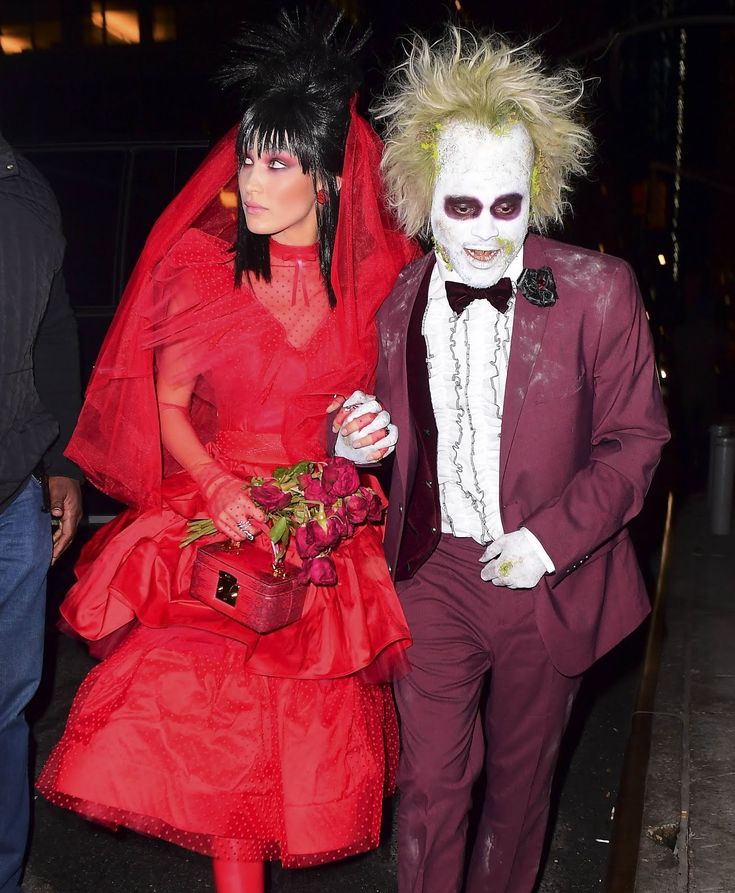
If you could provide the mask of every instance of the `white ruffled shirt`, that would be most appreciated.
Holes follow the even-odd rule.
[[[430,280],[427,307],[422,324],[422,332],[426,341],[430,391],[438,435],[437,470],[443,532],[459,537],[470,537],[483,545],[504,534],[500,512],[499,474],[500,462],[500,434],[515,307],[517,281],[523,270],[522,250],[511,264],[506,274],[512,281],[513,293],[506,313],[500,313],[486,300],[473,301],[460,315],[455,315],[446,299],[445,281],[453,277],[438,257]],[[537,538],[527,528],[522,528],[550,572],[554,571],[553,563]]]

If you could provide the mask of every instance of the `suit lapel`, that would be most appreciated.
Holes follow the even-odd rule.
[[[405,420],[410,428],[413,424],[409,396],[408,375],[426,374],[426,365],[421,369],[408,368],[408,332],[422,282],[433,268],[436,257],[432,251],[412,267],[404,281],[394,303],[390,306],[390,314],[384,325],[389,332],[396,334],[395,348],[391,353],[388,369],[392,381],[391,392],[394,396],[394,406],[404,406],[406,410]],[[411,431],[402,431],[396,449],[396,459],[403,481],[412,480],[412,471],[415,466],[416,456],[416,443]]]
[[[501,435],[500,478],[502,482],[518,423],[542,343],[545,329],[552,307],[540,308],[530,303],[519,291],[516,296],[510,355],[505,389]],[[524,246],[524,265],[533,268],[545,265],[542,244],[539,237],[530,234]]]

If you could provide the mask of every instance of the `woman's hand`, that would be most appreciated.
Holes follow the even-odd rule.
[[[213,463],[200,471],[194,476],[206,503],[207,513],[217,529],[236,542],[253,537],[254,533],[249,523],[251,519],[263,522],[264,514],[247,495],[243,481]]]
[[[335,447],[335,454],[351,460],[357,464],[365,464],[377,461],[389,455],[395,448],[398,438],[398,428],[391,422],[389,413],[374,396],[357,390],[344,401],[333,422],[333,432],[339,432]]]

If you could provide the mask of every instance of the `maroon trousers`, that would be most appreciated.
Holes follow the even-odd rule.
[[[414,640],[409,656],[413,670],[395,686],[402,731],[402,753],[399,768],[399,893],[459,893],[463,882],[467,827],[473,786],[484,765],[487,781],[479,829],[466,882],[465,893],[530,893],[535,883],[548,819],[550,788],[563,733],[580,680],[561,675],[552,665],[534,622],[533,591],[502,589],[480,579],[482,547],[472,541],[444,535],[437,549],[415,577],[397,586]]]

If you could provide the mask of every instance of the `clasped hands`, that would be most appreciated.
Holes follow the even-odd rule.
[[[487,548],[479,560],[485,564],[481,572],[481,578],[496,585],[514,589],[526,589],[535,587],[547,570],[531,538],[521,529],[513,532],[499,536]]]
[[[335,454],[361,465],[370,464],[384,458],[394,450],[398,439],[398,429],[390,420],[390,414],[373,395],[356,390],[344,402],[337,395],[327,408],[327,413],[339,408],[332,425],[333,433],[338,433],[335,448]]]

